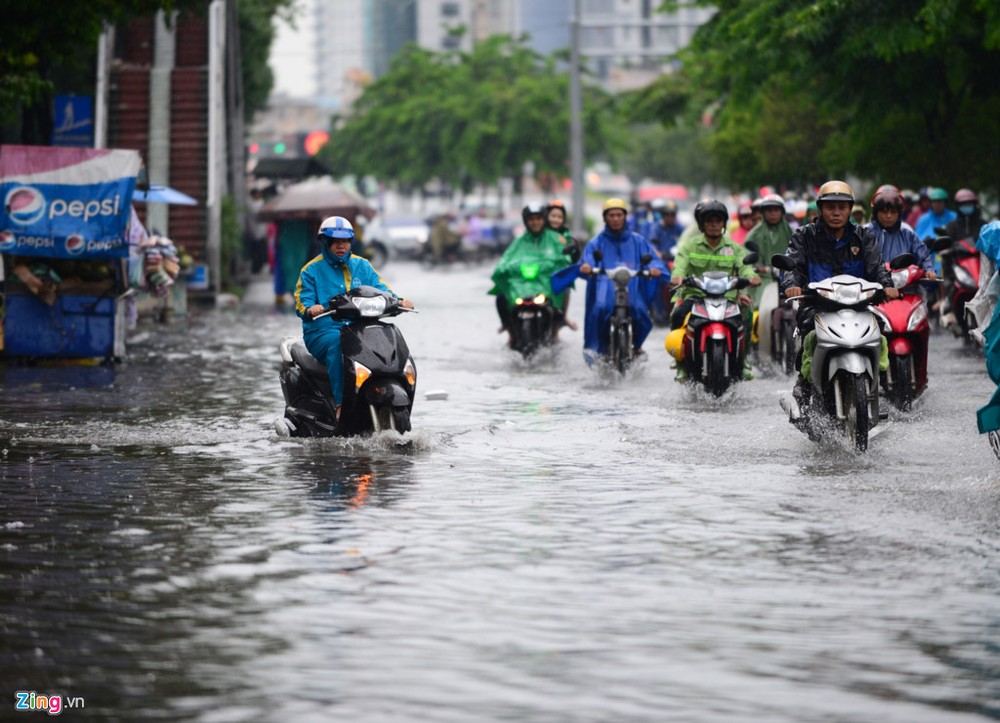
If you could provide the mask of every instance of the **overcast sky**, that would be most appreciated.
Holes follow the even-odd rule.
[[[270,65],[275,76],[274,93],[283,93],[295,97],[313,97],[316,93],[313,52],[314,42],[309,26],[310,10],[316,0],[297,0],[297,29],[293,29],[286,23],[276,19],[277,36],[271,50]]]

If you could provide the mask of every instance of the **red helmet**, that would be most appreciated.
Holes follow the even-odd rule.
[[[901,211],[904,205],[904,200],[899,190],[894,186],[887,185],[879,188],[871,198],[871,206],[876,212],[883,209],[890,208]]]
[[[874,208],[876,197],[885,192],[893,192],[902,198],[902,193],[897,186],[890,184],[883,184],[877,188],[875,192],[871,196],[869,205]]]
[[[979,200],[976,193],[969,189],[964,188],[957,191],[954,196],[954,200],[956,204],[960,204],[973,203],[978,204]]]

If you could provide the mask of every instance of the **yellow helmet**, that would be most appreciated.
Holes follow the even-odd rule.
[[[685,333],[685,327],[681,327],[671,331],[667,336],[665,340],[665,346],[666,350],[673,358],[679,362],[683,360],[683,344]]]
[[[608,210],[615,209],[619,209],[628,214],[629,209],[627,203],[623,200],[619,198],[608,198],[603,205],[602,214],[603,216]]]
[[[842,181],[833,180],[825,183],[819,188],[816,200],[818,204],[828,201],[847,201],[853,205],[855,201],[853,191],[849,185]]]

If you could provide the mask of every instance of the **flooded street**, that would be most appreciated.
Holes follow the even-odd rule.
[[[0,622],[4,636],[0,672],[11,720],[15,690],[84,698],[86,708],[65,714],[103,720],[287,721],[974,721],[1000,718],[1000,465],[976,427],[975,412],[994,392],[982,359],[945,334],[931,336],[930,389],[907,416],[894,412],[864,456],[834,444],[817,446],[789,424],[777,401],[791,381],[763,375],[717,401],[675,385],[659,328],[646,343],[648,362],[623,381],[601,376],[582,361],[582,332],[564,331],[558,352],[529,366],[504,348],[489,287],[490,266],[436,270],[392,262],[382,272],[387,282],[421,311],[396,319],[418,364],[417,397],[408,444],[392,433],[366,440],[279,440],[270,422],[284,409],[277,376],[279,338],[300,333],[297,317],[271,309],[266,288],[239,307],[208,312],[167,328],[145,327],[122,368],[8,368],[0,370]],[[583,322],[583,292],[579,283],[568,316]],[[448,392],[448,400],[424,400],[434,389]]]

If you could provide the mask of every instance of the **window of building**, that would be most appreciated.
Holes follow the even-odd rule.
[[[441,4],[441,15],[444,17],[457,17],[460,13],[460,5],[456,2],[445,2]]]

